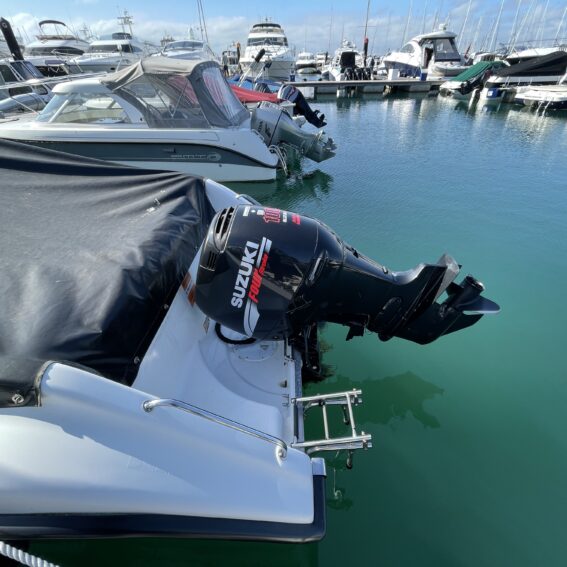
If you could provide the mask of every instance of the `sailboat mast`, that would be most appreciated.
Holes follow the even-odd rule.
[[[370,7],[370,0],[368,0],[367,5],[367,9],[364,30],[363,44],[364,56],[364,67],[366,67],[366,63],[368,47],[368,39],[367,35],[368,23]]]
[[[514,44],[515,40],[516,29],[518,22],[520,7],[521,9],[522,0],[518,0],[518,2],[514,20],[513,22],[509,45],[510,46]]]
[[[208,33],[207,31],[206,24],[202,2],[201,0],[197,0],[199,23],[201,30],[201,39],[209,43]]]
[[[473,0],[469,0],[465,17],[459,35],[459,49],[463,48],[462,47],[462,44],[464,32],[468,19],[471,7],[472,1]]]
[[[490,51],[494,51],[496,44],[498,33],[501,16],[503,8],[504,0],[501,0],[500,6],[497,19],[495,24],[494,29],[493,35],[490,44]]]
[[[547,13],[549,2],[549,0],[547,0],[541,17],[540,24],[540,28],[538,32],[540,47],[543,42],[544,28]],[[537,45],[537,40],[538,38],[536,36],[536,43]]]
[[[367,38],[367,32],[369,15],[370,5],[370,0],[368,0],[367,4],[367,8],[365,24],[364,31],[364,35],[363,39]]]
[[[559,24],[554,43],[556,44],[554,45],[558,45],[560,39],[560,35],[567,12],[567,6],[566,6]]]
[[[407,18],[403,36],[401,46],[402,48],[405,43],[408,29],[412,11],[412,4],[413,4],[412,0],[410,0],[410,3],[408,12],[408,16]]]
[[[329,30],[329,39],[328,52],[330,55],[331,51],[332,34],[333,26],[333,9],[331,6],[331,16]]]

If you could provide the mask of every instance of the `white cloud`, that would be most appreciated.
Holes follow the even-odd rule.
[[[333,52],[338,46],[342,37],[352,40],[362,49],[364,21],[358,16],[339,16],[335,14],[332,27],[330,13],[326,16],[314,14],[305,15],[289,22],[282,21],[290,42],[299,52],[305,47],[312,51],[320,50]],[[431,0],[426,4],[415,2],[405,40],[424,31],[432,31],[435,22],[439,23],[448,20],[450,29],[460,33],[469,4],[468,0],[462,0],[445,13],[437,13],[438,3]],[[368,23],[368,35],[371,52],[382,54],[389,49],[397,49],[401,46],[408,15],[389,14],[385,9],[376,14],[371,17]],[[234,41],[240,41],[244,49],[249,28],[257,21],[243,16],[219,16],[207,18],[208,34],[212,48],[219,53]],[[537,5],[530,13],[528,8],[534,4],[522,3],[518,21],[524,23],[521,40],[540,38],[554,40],[564,7],[549,7],[547,13],[543,13],[544,7]],[[181,22],[167,18],[156,20],[138,13],[134,19],[133,29],[137,38],[158,44],[166,34],[180,40],[188,37],[189,28],[193,27],[195,34],[200,37],[197,22]],[[461,43],[463,49],[476,37],[478,43],[489,36],[491,27],[498,14],[499,2],[482,3],[478,0],[472,0],[468,21]],[[37,24],[40,19],[26,12],[21,12],[8,18],[17,35],[26,43],[33,40],[38,30]],[[498,38],[501,42],[509,42],[516,11],[517,3],[505,2]],[[96,35],[108,34],[120,30],[115,17],[88,22],[88,28]],[[65,21],[76,32],[86,26],[83,18],[72,18]],[[98,0],[75,0],[88,3]],[[567,37],[567,29],[563,30],[562,37]],[[428,7],[424,19],[424,6]],[[479,22],[483,25],[477,32]],[[309,23],[298,23],[302,20]]]

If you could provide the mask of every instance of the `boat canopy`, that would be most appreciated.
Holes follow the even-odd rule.
[[[506,63],[502,61],[481,61],[469,67],[464,71],[458,75],[450,78],[447,80],[454,82],[463,82],[475,79],[486,72],[486,71],[500,69],[506,66]]]
[[[38,376],[49,361],[64,361],[88,367],[113,380],[132,385],[141,360],[150,344],[206,233],[214,212],[207,198],[203,179],[177,173],[138,169],[57,152],[0,139],[0,171],[3,201],[0,216],[3,231],[0,261],[0,408],[39,404]]]
[[[136,64],[102,78],[100,82],[135,106],[144,105],[148,125],[158,128],[182,128],[211,127],[226,128],[239,126],[249,118],[249,113],[233,93],[222,74],[220,66],[215,61],[200,61],[176,59],[160,56],[144,58]]]
[[[521,76],[538,76],[563,75],[567,69],[567,52],[561,51],[557,51],[546,55],[530,59],[507,67],[498,71],[498,77]]]

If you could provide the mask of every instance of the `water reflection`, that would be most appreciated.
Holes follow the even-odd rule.
[[[164,567],[185,566],[214,567],[221,565],[229,565],[233,567],[285,567],[294,566],[305,567],[319,564],[319,548],[317,543],[283,545],[279,544],[254,542],[168,539],[145,538],[143,539],[109,540],[88,541],[40,542],[32,544],[30,551],[60,565],[68,565],[86,567],[105,565],[105,567]]]
[[[440,428],[440,423],[436,416],[425,410],[423,403],[445,393],[443,389],[408,370],[402,374],[376,379],[368,379],[361,381],[354,381],[347,377],[339,374],[328,382],[330,391],[344,391],[357,388],[362,390],[364,403],[356,408],[356,422],[359,429],[371,424],[386,425],[394,421],[404,420],[408,415],[412,416],[426,428]],[[308,387],[310,391],[321,390],[322,384]]]
[[[335,510],[345,511],[351,509],[354,503],[352,499],[347,496],[346,481],[342,480],[343,475],[347,475],[351,473],[345,469],[344,463],[336,463],[331,459],[327,459],[328,477],[327,482],[331,489],[328,489],[326,502],[329,507]]]
[[[393,427],[395,423],[405,419],[409,414],[425,428],[439,428],[441,425],[437,417],[424,409],[424,403],[444,393],[443,389],[409,371],[402,374],[376,379],[368,379],[356,382],[345,376],[340,374],[324,383],[308,386],[309,394],[323,391],[344,391],[356,388],[361,389],[364,403],[356,407],[355,418],[358,432],[369,429],[373,425],[389,425]],[[328,453],[324,455],[327,462],[328,476],[327,504],[331,509],[344,511],[350,510],[356,502],[348,495],[348,486],[352,479],[351,472],[346,469],[346,452],[342,451],[334,454]],[[320,426],[316,408],[312,408],[306,421],[306,436],[311,439],[322,436],[323,432]],[[335,424],[341,423],[341,414],[339,408],[329,406],[328,411],[331,435],[349,435],[348,425],[344,425],[344,431],[339,431]],[[332,375],[332,369],[324,364],[324,370],[327,376]],[[357,453],[354,454],[354,467],[356,468]]]
[[[283,174],[279,175],[275,183],[229,184],[234,191],[249,195],[264,205],[277,207],[286,210],[296,210],[301,213],[300,206],[305,202],[321,200],[324,196],[328,195],[333,187],[333,177],[320,169],[316,169],[309,171],[302,171],[301,166],[289,171],[288,177]]]

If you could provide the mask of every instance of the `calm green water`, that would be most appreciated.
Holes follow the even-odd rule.
[[[329,99],[315,103],[329,118],[328,131],[340,146],[338,155],[318,168],[306,163],[309,174],[279,180],[277,184],[237,187],[267,204],[318,217],[361,251],[396,270],[407,269],[422,261],[436,261],[443,252],[452,253],[464,269],[486,283],[486,296],[499,302],[503,311],[469,329],[424,347],[396,339],[382,344],[374,335],[345,342],[346,329],[328,327],[323,335],[330,348],[323,359],[334,371],[326,383],[309,388],[310,393],[362,387],[364,404],[357,413],[365,431],[373,433],[374,449],[356,455],[353,471],[328,469],[328,535],[320,544],[292,545],[170,540],[144,540],[35,544],[31,550],[63,565],[169,565],[474,566],[564,566],[567,562],[567,375],[565,364],[567,349],[567,116],[540,117],[508,107],[498,112],[471,111],[447,101],[428,97],[376,98],[341,100]]]

